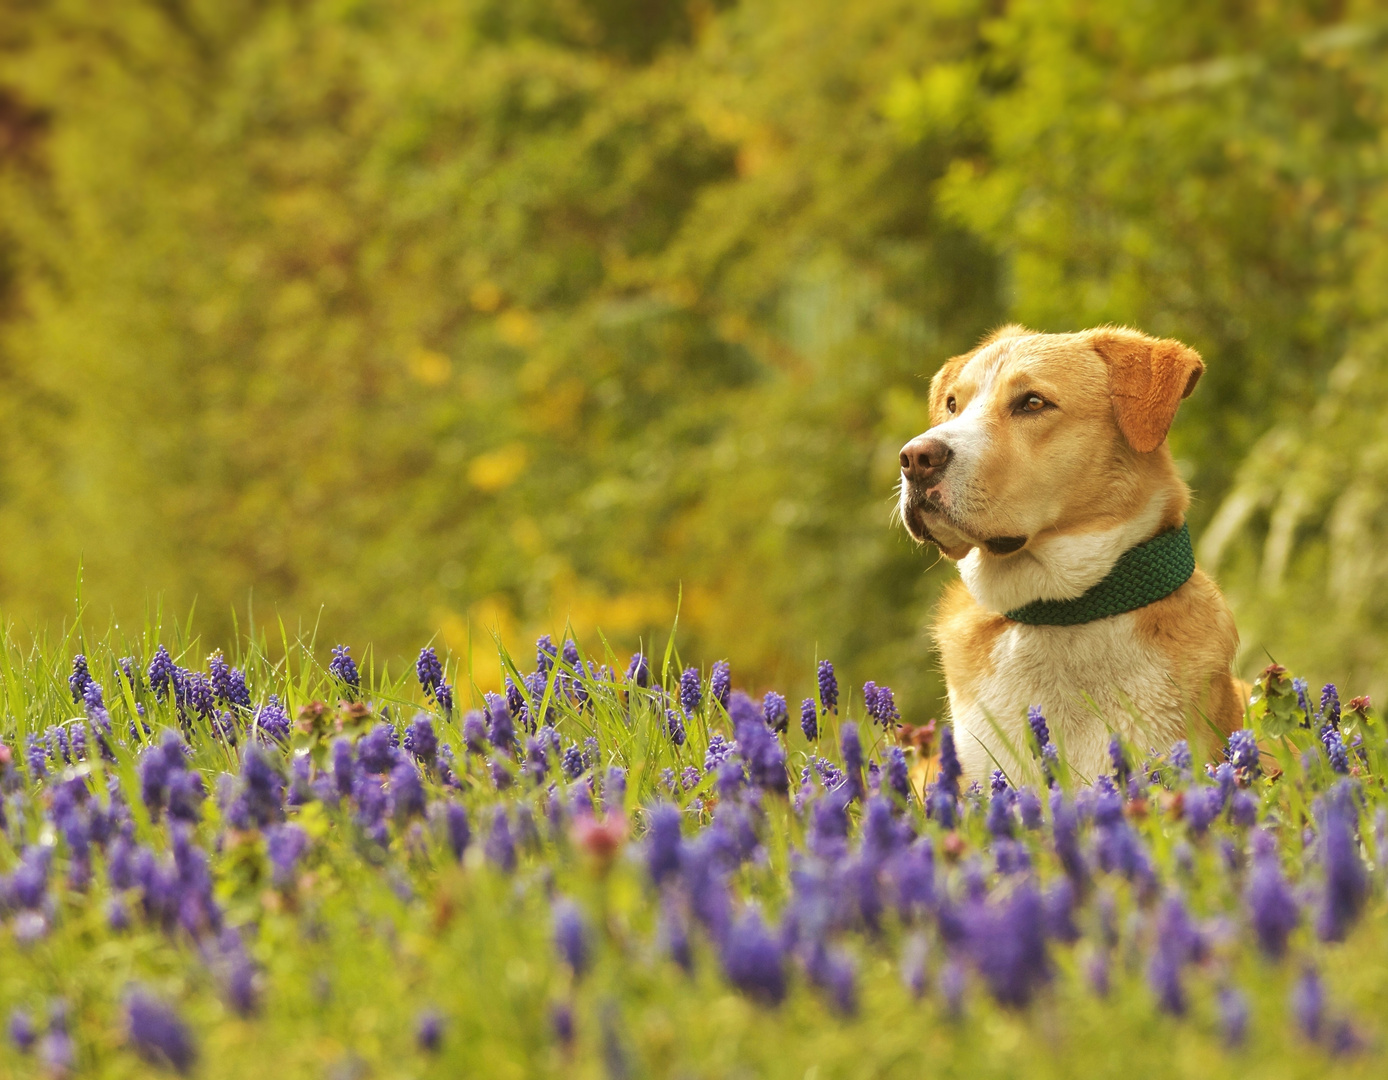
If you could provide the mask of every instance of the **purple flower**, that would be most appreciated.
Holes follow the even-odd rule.
[[[576,780],[582,775],[586,767],[582,753],[576,744],[566,748],[561,760],[561,767],[566,776],[571,780]]]
[[[941,789],[957,800],[960,794],[959,780],[962,775],[962,769],[957,756],[953,734],[952,725],[944,724],[940,733],[939,771],[937,781]]]
[[[1031,787],[1025,787],[1019,790],[1017,797],[1017,804],[1023,827],[1028,830],[1035,830],[1041,828],[1043,824],[1043,806],[1039,796]]]
[[[563,644],[561,653],[564,662],[572,668],[578,670],[581,660],[578,648],[575,641],[571,639],[566,639]]]
[[[1199,948],[1199,937],[1179,896],[1173,894],[1165,900],[1158,914],[1155,931],[1155,948],[1148,967],[1148,979],[1162,1009],[1174,1015],[1183,1015],[1188,1004],[1181,978],[1182,967],[1189,961],[1195,959]]]
[[[72,671],[69,677],[69,685],[73,702],[83,701],[87,686],[92,681],[85,655],[79,653],[73,657],[72,666]]]
[[[434,696],[438,688],[443,684],[444,674],[442,665],[433,647],[425,647],[420,651],[416,664],[416,672],[419,683],[427,696]]]
[[[1272,959],[1279,959],[1285,954],[1289,937],[1301,919],[1300,905],[1280,869],[1273,839],[1261,831],[1254,839],[1255,854],[1245,896],[1250,922],[1263,952]]]
[[[1322,689],[1320,701],[1320,708],[1317,719],[1322,723],[1338,728],[1341,715],[1341,704],[1336,686],[1332,683],[1327,683]]]
[[[588,970],[590,959],[587,924],[577,906],[569,900],[560,900],[554,906],[553,925],[555,946],[561,958],[571,969],[575,979],[581,978]]]
[[[431,1053],[438,1051],[442,1041],[443,1025],[442,1017],[436,1010],[427,1009],[419,1015],[416,1023],[415,1032],[416,1044],[423,1051]]]
[[[166,648],[162,644],[157,647],[156,652],[148,667],[147,674],[150,685],[159,700],[167,700],[176,689],[178,678],[178,669],[172,660]]]
[[[485,742],[487,738],[487,727],[483,713],[477,710],[471,710],[464,717],[462,727],[463,740],[469,753],[480,754],[485,753]]]
[[[802,701],[800,721],[802,730],[806,739],[812,742],[817,741],[818,735],[818,716],[814,699],[807,698]]]
[[[239,829],[262,828],[283,819],[285,782],[268,755],[252,742],[246,746],[243,756],[238,795],[227,813],[228,821]]]
[[[438,741],[432,721],[426,714],[421,713],[417,715],[406,730],[403,740],[403,748],[418,760],[426,765],[430,764],[436,759],[438,751]]]
[[[1292,680],[1292,686],[1297,698],[1298,707],[1309,722],[1311,712],[1309,697],[1309,687],[1307,681],[1303,678],[1297,677]]]
[[[820,704],[825,711],[837,714],[837,709],[839,694],[838,682],[833,665],[828,659],[819,661],[817,672],[818,691]]]
[[[291,731],[291,723],[277,696],[271,694],[266,704],[257,711],[254,722],[257,729],[270,739],[282,743],[288,743]]]
[[[726,709],[729,703],[731,690],[730,665],[727,660],[716,661],[712,666],[710,678],[710,695],[713,700]]]
[[[1226,758],[1235,770],[1242,772],[1249,779],[1255,779],[1260,773],[1259,751],[1254,732],[1249,729],[1241,729],[1230,734],[1226,751]]]
[[[516,851],[508,820],[504,810],[498,808],[493,819],[491,829],[484,848],[487,859],[500,869],[508,873],[514,871],[516,864]]]
[[[558,651],[551,636],[543,633],[536,641],[536,669],[539,674],[546,675],[552,670]]]
[[[1322,735],[1322,740],[1332,771],[1342,775],[1349,773],[1349,764],[1348,753],[1339,730],[1331,727],[1326,727]]]
[[[698,708],[702,699],[701,681],[698,669],[693,667],[687,667],[681,675],[679,685],[679,697],[680,703],[686,714],[693,714]]]
[[[966,915],[969,953],[994,998],[1003,1005],[1018,1007],[1026,1005],[1036,990],[1049,979],[1051,970],[1045,942],[1045,908],[1040,894],[1030,881],[1024,880],[1005,903],[999,904],[984,903],[971,907]]]
[[[1080,892],[1088,884],[1088,868],[1080,851],[1078,838],[1079,820],[1074,804],[1068,801],[1061,790],[1057,789],[1051,793],[1051,807],[1054,845],[1057,856],[1068,878]]]
[[[1188,773],[1192,766],[1192,758],[1187,740],[1180,740],[1172,745],[1169,756],[1170,762],[1179,772]]]
[[[243,672],[231,666],[218,651],[209,658],[210,686],[215,699],[233,707],[250,709],[251,701]]]
[[[722,943],[721,960],[726,975],[730,982],[745,994],[768,1005],[778,1005],[786,996],[787,984],[784,959],[780,944],[768,930],[759,915],[749,911],[730,926]]]
[[[349,691],[349,697],[355,697],[360,688],[360,674],[357,666],[350,654],[350,647],[346,645],[339,645],[332,648],[332,657],[328,668],[329,674],[343,684]]]
[[[1320,800],[1320,858],[1325,874],[1325,892],[1316,925],[1318,936],[1325,941],[1342,941],[1360,914],[1367,898],[1368,883],[1366,870],[1360,857],[1354,832],[1357,824],[1357,813],[1354,802],[1355,793],[1349,782],[1343,782]]]
[[[1131,767],[1124,750],[1121,739],[1115,733],[1110,740],[1108,750],[1111,764],[1114,771],[1114,775],[1120,783],[1125,784],[1131,771]]]
[[[572,1045],[575,1037],[575,1026],[572,1006],[564,1002],[559,1002],[552,1007],[550,1019],[556,1040],[566,1048]]]
[[[650,677],[649,663],[644,654],[639,651],[632,655],[627,672],[627,679],[639,687],[645,688],[649,685]]]
[[[449,802],[445,807],[443,812],[447,844],[455,859],[461,862],[471,839],[471,833],[467,811],[461,804]]]
[[[1034,739],[1036,749],[1038,753],[1050,744],[1050,735],[1048,725],[1040,706],[1033,705],[1028,710],[1028,723]]]
[[[1233,795],[1230,801],[1229,813],[1230,821],[1235,825],[1242,828],[1249,828],[1256,824],[1259,806],[1257,799],[1244,790],[1238,790]]]
[[[667,879],[678,874],[682,859],[681,813],[677,807],[667,803],[658,803],[650,812],[650,824],[646,845],[646,858],[648,870],[654,884],[658,887]]]
[[[893,691],[888,687],[880,686],[870,681],[864,685],[864,695],[866,712],[874,721],[887,728],[901,719],[894,699]]]
[[[671,709],[666,711],[667,730],[672,743],[676,747],[682,747],[686,740],[686,731],[683,717],[677,710]]]
[[[127,1029],[132,1046],[140,1056],[150,1063],[171,1068],[181,1074],[189,1073],[198,1055],[189,1029],[169,1007],[140,991],[134,991],[126,1002]]]
[[[21,1053],[30,1053],[37,1039],[37,1033],[31,1017],[27,1012],[20,1008],[15,1008],[11,1011],[8,1027],[10,1039]]]
[[[783,733],[787,730],[789,721],[787,703],[784,696],[774,691],[770,691],[764,696],[763,705],[763,717],[766,724],[771,730],[777,733]]]
[[[789,787],[784,750],[749,697],[740,691],[733,695],[729,707],[729,714],[733,721],[740,756],[746,762],[750,781],[758,787],[779,794],[787,793]]]
[[[1294,985],[1291,994],[1290,1002],[1292,1014],[1297,1027],[1306,1039],[1313,1042],[1318,1041],[1323,1031],[1325,1018],[1325,994],[1321,980],[1315,969],[1308,967]]]
[[[865,794],[863,771],[863,754],[856,724],[846,721],[840,729],[840,747],[849,794],[854,798],[861,800]]]
[[[418,771],[414,763],[406,758],[398,761],[390,772],[390,793],[393,815],[397,821],[402,823],[413,817],[423,817],[426,807],[426,797]]]
[[[886,787],[895,794],[903,802],[911,802],[912,791],[908,767],[904,753],[900,747],[893,746],[888,751],[886,773]]]
[[[735,747],[728,743],[721,733],[715,733],[710,739],[705,755],[704,766],[706,772],[713,772],[735,751]]]
[[[267,852],[272,868],[272,875],[275,886],[282,889],[293,883],[298,862],[309,846],[309,837],[303,828],[293,824],[284,824],[272,827],[266,831]]]
[[[508,703],[495,694],[486,694],[485,698],[490,722],[488,737],[494,747],[505,753],[511,753],[515,747],[516,738],[513,715]]]
[[[48,752],[46,743],[37,733],[30,733],[26,741],[25,760],[31,783],[47,775],[47,762]]]
[[[1222,1037],[1226,1046],[1233,1048],[1240,1047],[1245,1043],[1250,1012],[1246,997],[1236,988],[1227,986],[1221,988],[1216,996]]]

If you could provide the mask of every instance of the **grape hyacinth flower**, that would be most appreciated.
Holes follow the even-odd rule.
[[[1286,953],[1289,936],[1299,923],[1301,916],[1300,906],[1293,891],[1282,874],[1272,836],[1260,830],[1253,839],[1254,853],[1253,864],[1245,894],[1245,900],[1250,922],[1262,951],[1271,959],[1279,959]]]
[[[1367,872],[1359,855],[1356,837],[1357,812],[1354,803],[1355,793],[1348,780],[1322,797],[1319,809],[1320,837],[1320,858],[1325,874],[1325,892],[1316,925],[1317,935],[1324,941],[1342,941],[1362,911],[1367,898],[1368,884]]]
[[[1249,729],[1241,729],[1230,734],[1226,751],[1226,758],[1235,770],[1241,773],[1249,780],[1256,779],[1260,773],[1260,755],[1254,732]]]
[[[837,708],[839,696],[839,689],[836,674],[832,663],[826,659],[819,662],[817,672],[817,676],[819,699],[821,706],[826,713],[830,712],[837,714]]]
[[[673,745],[677,747],[682,747],[686,740],[686,732],[684,720],[680,713],[675,709],[666,710],[666,721],[667,731]]]
[[[665,880],[678,874],[681,864],[682,839],[681,832],[681,815],[678,808],[668,803],[658,803],[650,812],[650,823],[646,844],[646,856],[647,868],[653,882],[658,888]]]
[[[1233,1048],[1241,1047],[1246,1041],[1250,1010],[1246,997],[1234,987],[1221,987],[1217,995],[1217,1002],[1222,1038],[1226,1046]]]
[[[288,743],[292,726],[287,714],[276,695],[270,695],[266,704],[256,712],[254,723],[256,729],[264,737],[280,743]]]
[[[866,712],[874,721],[889,729],[891,725],[900,721],[900,715],[894,700],[893,692],[889,687],[880,686],[870,681],[864,685],[864,696]]]
[[[1312,713],[1309,698],[1309,687],[1306,679],[1297,677],[1292,680],[1292,687],[1296,695],[1298,708],[1305,718],[1305,723],[1309,725]]]
[[[1126,785],[1127,780],[1131,773],[1131,766],[1128,760],[1120,738],[1116,734],[1111,737],[1108,749],[1110,760],[1115,776],[1120,784]]]
[[[682,672],[679,683],[679,698],[680,704],[686,715],[692,715],[698,708],[702,700],[702,690],[698,668],[688,667]]]
[[[347,688],[349,698],[354,698],[360,689],[360,674],[357,666],[350,654],[350,647],[346,645],[339,645],[332,648],[332,657],[328,669],[330,674]]]
[[[962,775],[962,768],[957,756],[953,734],[952,725],[947,724],[942,727],[940,735],[940,746],[938,782],[941,789],[956,799],[960,797],[959,780]]]
[[[894,746],[888,750],[886,774],[886,787],[891,791],[903,802],[911,802],[912,792],[908,768],[904,753],[900,747]]]
[[[78,702],[83,700],[88,685],[92,680],[89,670],[86,655],[78,653],[73,657],[72,670],[68,680],[73,702]]]
[[[588,969],[590,958],[587,926],[580,911],[572,901],[560,900],[554,906],[554,939],[556,948],[561,958],[570,968],[575,979],[581,979]]]
[[[434,1009],[427,1009],[419,1015],[415,1027],[415,1038],[416,1044],[423,1052],[434,1053],[440,1048],[442,1042],[443,1026],[443,1020],[440,1014]]]
[[[1320,701],[1320,707],[1317,718],[1321,724],[1337,728],[1339,727],[1341,715],[1341,704],[1336,686],[1332,683],[1328,683],[1323,686]]]
[[[169,1007],[141,991],[137,990],[130,995],[126,1004],[127,1031],[132,1046],[141,1057],[152,1064],[168,1067],[181,1074],[189,1074],[197,1058],[197,1053],[190,1030]]]
[[[780,945],[755,912],[748,912],[732,924],[721,944],[721,958],[726,977],[742,992],[766,1005],[778,1005],[786,996],[787,984],[784,957]]]
[[[485,696],[490,724],[488,734],[489,740],[496,749],[508,754],[513,752],[516,742],[516,736],[512,712],[507,701],[503,700],[499,695],[490,693]]]
[[[711,670],[710,681],[710,695],[712,700],[726,709],[730,701],[731,688],[730,663],[725,660],[714,662]]]
[[[1318,1041],[1323,1031],[1325,1018],[1325,997],[1324,988],[1319,976],[1314,968],[1307,967],[1294,985],[1291,994],[1290,1003],[1294,1021],[1301,1034],[1309,1041]]]
[[[542,676],[547,676],[553,668],[558,651],[550,634],[543,634],[536,640],[536,672]]]
[[[215,700],[239,708],[250,708],[251,700],[243,672],[231,666],[219,650],[213,653],[209,660],[209,684]]]
[[[807,740],[813,742],[817,741],[819,733],[818,722],[818,712],[814,699],[806,697],[802,702],[801,708],[800,721],[802,732]]]
[[[26,1054],[32,1051],[38,1037],[33,1021],[28,1012],[20,1008],[16,1008],[11,1011],[8,1026],[8,1031],[10,1039],[19,1051]]]
[[[649,685],[650,677],[650,670],[648,660],[644,654],[639,651],[632,655],[627,672],[627,679],[639,687],[644,688]]]
[[[434,648],[427,646],[420,651],[416,664],[416,672],[419,683],[427,695],[432,696],[436,690],[438,686],[442,684],[444,675],[442,665]]]
[[[863,772],[863,753],[856,724],[849,722],[842,725],[840,733],[840,747],[849,794],[851,798],[862,800],[865,795]]]
[[[148,666],[147,675],[149,683],[160,701],[167,700],[176,690],[179,679],[179,670],[172,660],[165,646],[161,644],[157,648],[155,655]]]
[[[498,809],[493,819],[492,826],[485,845],[485,853],[488,861],[507,873],[514,871],[516,864],[516,851],[508,820],[504,810]]]
[[[266,832],[267,853],[271,864],[273,883],[277,888],[285,889],[292,885],[295,879],[295,871],[300,859],[309,846],[309,836],[302,827],[292,824],[284,824],[271,827]]]
[[[1349,762],[1348,753],[1340,732],[1333,728],[1327,727],[1322,736],[1322,740],[1331,769],[1338,774],[1345,775],[1349,773]]]
[[[789,719],[786,698],[775,691],[770,691],[764,696],[763,705],[763,717],[767,727],[778,734],[784,733],[788,728]]]
[[[461,804],[449,802],[445,807],[443,813],[447,846],[457,861],[461,862],[471,839],[471,833],[467,811]]]

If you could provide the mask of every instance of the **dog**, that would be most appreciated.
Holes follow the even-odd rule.
[[[1199,354],[1181,343],[1114,326],[1067,334],[1037,333],[1012,324],[994,332],[971,351],[946,362],[930,382],[929,429],[902,447],[898,513],[910,534],[958,563],[959,579],[948,587],[938,607],[933,634],[944,671],[956,749],[966,780],[983,780],[996,767],[1014,779],[1036,773],[1027,709],[1038,706],[1065,765],[1083,782],[1114,771],[1108,748],[1115,731],[1140,752],[1194,736],[1209,744],[1243,724],[1242,685],[1231,672],[1239,640],[1232,615],[1216,584],[1195,566],[1185,519],[1191,495],[1176,470],[1166,437],[1181,400],[1191,394],[1205,368]]]

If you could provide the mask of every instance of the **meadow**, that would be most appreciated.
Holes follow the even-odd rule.
[[[704,671],[682,665],[674,637],[633,657],[541,637],[533,656],[496,647],[508,678],[504,694],[478,693],[468,660],[424,648],[413,667],[374,666],[370,653],[255,630],[226,652],[205,653],[186,627],[151,625],[138,635],[6,641],[0,662],[4,815],[0,852],[2,1071],[11,1076],[386,1077],[470,1076],[699,1077],[1370,1075],[1382,1057],[1388,966],[1372,961],[1386,943],[1384,729],[1367,701],[1310,686],[1274,665],[1258,680],[1247,728],[1223,743],[1193,723],[1189,739],[1169,748],[1112,743],[1110,776],[1076,777],[1037,709],[1022,774],[962,783],[948,726],[903,724],[890,688],[841,684],[829,660],[754,701],[725,662]]]

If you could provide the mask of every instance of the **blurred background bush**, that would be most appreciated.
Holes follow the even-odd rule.
[[[1237,605],[1248,669],[1276,659],[1365,690],[1387,685],[1388,525],[1388,24],[1375,0],[1284,3],[831,0],[12,0],[0,9],[0,608],[22,627],[71,617],[80,559],[88,611],[139,620],[157,597],[216,639],[253,614],[402,656],[435,634],[456,651],[494,626],[511,638],[565,625],[628,648],[669,630],[681,591],[680,644],[687,661],[729,656],[749,684],[808,684],[815,655],[897,687],[910,720],[937,711],[940,687],[924,628],[935,593],[951,574],[888,523],[898,446],[926,426],[926,380],[943,360],[1006,319],[1062,332],[1112,320],[1190,342],[1210,371],[1178,419],[1172,444],[1197,497],[1192,517],[1203,557]]]

